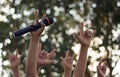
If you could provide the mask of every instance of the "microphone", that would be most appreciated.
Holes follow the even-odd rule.
[[[45,26],[49,26],[50,24],[54,23],[54,22],[53,18],[49,17],[50,18],[46,18],[42,20],[39,22],[37,22],[35,26],[31,25],[30,26],[23,29],[18,30],[14,32],[13,31],[13,36],[14,38],[22,35],[28,32],[29,32],[39,29],[41,27],[41,23],[45,24]]]

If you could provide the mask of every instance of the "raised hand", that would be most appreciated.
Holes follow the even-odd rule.
[[[20,58],[18,56],[18,50],[16,48],[16,54],[14,55],[15,54],[10,54],[9,57],[10,64],[12,69],[18,68],[18,66],[20,63]]]
[[[62,60],[62,64],[65,70],[72,70],[72,66],[73,60],[75,56],[75,54],[74,54],[71,56],[69,56],[69,51],[67,51],[65,57],[66,58],[60,57]]]
[[[49,54],[47,51],[43,50],[41,50],[41,44],[38,44],[37,49],[37,67],[45,66],[51,64],[52,64],[56,61],[54,60],[50,60],[50,59],[55,53],[56,49],[53,49]]]
[[[75,36],[79,42],[83,45],[89,46],[90,44],[91,39],[92,37],[96,32],[96,30],[91,31],[89,30],[83,31],[84,24],[82,22],[80,25],[80,35],[79,35],[76,33],[74,33]]]
[[[65,57],[66,58],[60,57],[62,60],[62,64],[64,68],[64,77],[71,77],[72,67],[73,60],[75,56],[74,54],[71,56],[69,56],[69,51],[67,51]]]
[[[101,59],[97,67],[97,71],[98,77],[105,77],[106,71],[106,65],[105,64],[107,63],[102,60]]]
[[[73,77],[84,77],[85,73],[87,58],[87,54],[88,48],[90,44],[92,37],[96,32],[96,30],[91,31],[89,30],[83,31],[83,28],[84,26],[82,22],[80,25],[80,35],[79,35],[75,33],[74,34],[77,40],[81,43],[81,47],[79,57],[77,63],[75,67],[75,69],[73,73]]]
[[[30,32],[31,37],[30,38],[30,42],[28,50],[28,54],[26,64],[26,77],[37,77],[36,73],[37,63],[37,45],[39,41],[39,38],[43,31],[45,26],[42,22],[41,24],[41,28],[38,29],[34,31]],[[34,12],[36,23],[38,22],[38,11],[36,11]],[[44,14],[43,16],[45,16]],[[34,27],[34,24],[33,25]],[[31,71],[31,69],[32,69],[32,70]]]
[[[14,77],[20,77],[19,70],[18,65],[19,67],[20,62],[20,58],[18,57],[19,53],[18,55],[18,50],[16,48],[16,54],[14,55],[15,54],[10,54],[9,57],[10,64],[13,72]]]
[[[44,29],[45,25],[45,24],[41,22],[41,28],[40,28],[37,30],[30,32],[31,34],[31,36],[36,37],[38,38],[42,33]],[[35,18],[36,23],[35,24],[37,23],[39,19],[38,16],[38,11],[37,10],[34,12]],[[42,19],[46,18],[46,14],[43,14]],[[34,24],[33,25],[34,27]]]

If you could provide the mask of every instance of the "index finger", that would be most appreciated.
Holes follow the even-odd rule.
[[[9,60],[11,60],[12,54],[9,53]]]
[[[18,49],[16,49],[16,55],[18,58]]]
[[[55,48],[48,54],[48,58],[51,58],[55,53],[56,49]]]
[[[39,19],[38,14],[39,13],[38,10],[35,10],[34,13],[35,17],[35,21],[38,22]]]
[[[93,35],[91,36],[95,35],[96,31],[97,30],[93,30]]]
[[[69,55],[69,51],[67,51],[65,57],[66,59]]]
[[[103,59],[100,59],[98,66],[102,66],[101,65],[103,61]]]
[[[64,61],[66,60],[62,57],[59,58],[63,61]]]
[[[72,57],[73,60],[75,58],[75,54],[73,54]]]
[[[46,18],[46,14],[43,14],[42,17],[42,19],[45,19]]]
[[[84,22],[80,23],[80,33],[84,32],[83,31],[84,23],[82,23]]]

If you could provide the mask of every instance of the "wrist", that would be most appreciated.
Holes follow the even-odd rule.
[[[72,69],[64,69],[64,73],[65,72],[71,73],[72,71]]]
[[[14,72],[18,72],[18,67],[14,67],[16,68],[12,68],[13,73]]]
[[[81,45],[81,48],[88,49],[90,47],[87,45]]]
[[[82,44],[81,47],[87,48],[91,45]]]
[[[38,40],[40,38],[37,36],[31,36],[30,39],[33,40]]]
[[[32,44],[33,45],[34,44],[38,44],[39,38],[33,37],[32,38],[31,36],[30,41]]]

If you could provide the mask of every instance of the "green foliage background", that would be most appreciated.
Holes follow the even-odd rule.
[[[79,32],[79,23],[84,21],[86,30],[87,28],[96,29],[97,31],[96,36],[95,34],[96,39],[100,39],[98,40],[94,40],[91,45],[90,47],[92,50],[92,52],[96,53],[96,56],[99,55],[98,57],[91,56],[92,55],[88,54],[88,59],[85,77],[91,77],[96,76],[96,71],[93,70],[89,68],[89,66],[93,66],[94,62],[99,60],[100,57],[104,57],[107,62],[107,74],[109,77],[113,77],[120,76],[120,74],[115,73],[113,75],[113,71],[119,59],[120,55],[120,6],[120,1],[118,0],[1,0],[0,3],[0,46],[1,56],[0,56],[2,63],[2,70],[1,77],[3,77],[5,74],[6,71],[9,76],[9,77],[13,77],[10,67],[8,63],[8,57],[9,53],[13,53],[16,48],[18,49],[21,56],[21,60],[20,69],[23,76],[24,76],[25,61],[26,59],[27,50],[29,43],[29,34],[26,34],[20,37],[16,38],[12,38],[12,32],[22,28],[26,27],[33,22],[34,22],[34,15],[33,13],[35,9],[39,9],[39,18],[41,18],[42,14],[46,13],[49,16],[53,17],[55,21],[55,23],[49,27],[47,27],[40,40],[41,40],[44,49],[48,50],[49,51],[53,49],[51,48],[57,48],[57,50],[56,55],[52,58],[58,60],[57,64],[51,65],[46,67],[42,67],[40,72],[40,77],[62,77],[63,75],[63,71],[64,71],[60,63],[61,62],[59,58],[60,56],[64,56],[66,50],[70,50],[72,55],[73,52],[74,54],[72,47],[73,47],[78,43],[75,39],[72,34],[75,32]],[[102,53],[105,55],[100,55]],[[7,11],[4,9],[7,8]],[[75,63],[77,60],[76,58]],[[78,55],[77,53],[76,56]]]

